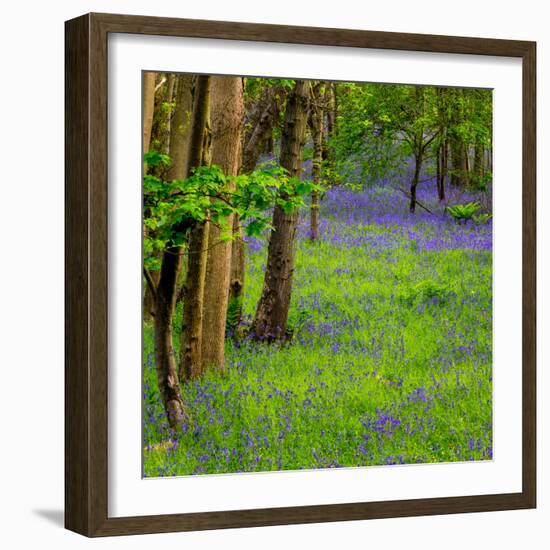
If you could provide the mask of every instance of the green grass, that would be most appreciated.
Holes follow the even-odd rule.
[[[328,211],[323,212],[335,236],[315,243],[299,238],[290,322],[294,329],[293,341],[278,346],[246,340],[226,342],[226,376],[210,372],[201,381],[182,385],[183,396],[194,422],[185,433],[172,434],[165,422],[156,387],[151,326],[144,327],[144,471],[146,476],[363,466],[386,464],[478,460],[492,458],[491,251],[466,248],[419,249],[411,235],[433,230],[420,224],[406,235],[398,228],[367,222],[342,222]],[[245,316],[252,317],[262,287],[266,249],[257,247],[247,255]],[[455,231],[451,224],[444,231]]]

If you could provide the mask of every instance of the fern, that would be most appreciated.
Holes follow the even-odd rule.
[[[229,332],[233,331],[239,324],[241,320],[243,306],[242,297],[232,297],[229,301],[227,310],[226,323],[226,331]]]
[[[447,205],[446,210],[450,213],[452,217],[458,221],[464,221],[472,219],[482,206],[476,202],[470,202],[465,204],[459,204],[448,206]]]

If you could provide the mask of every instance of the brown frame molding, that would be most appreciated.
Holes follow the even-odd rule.
[[[536,46],[535,42],[258,24],[91,13],[65,23],[65,238],[65,309],[65,527],[87,536],[101,536],[399,517],[534,508],[536,504],[536,116]],[[229,511],[115,518],[109,518],[107,512],[107,374],[107,245],[107,33],[124,33],[318,45],[323,45],[514,57],[521,58],[523,65],[523,343],[522,388],[523,406],[523,489],[520,493]]]

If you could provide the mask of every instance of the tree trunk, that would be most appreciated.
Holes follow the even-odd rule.
[[[445,139],[442,142],[438,148],[437,153],[437,183],[438,197],[440,202],[443,202],[445,199],[445,180],[447,173],[447,157],[448,145],[445,137]]]
[[[148,321],[154,316],[155,312],[154,294],[149,285],[145,285],[145,289],[143,303],[143,318]],[[150,273],[152,282],[156,289],[158,285],[160,275],[160,271],[153,271]],[[158,256],[156,253],[155,255],[157,258]]]
[[[452,90],[451,100],[454,105],[454,110],[451,118],[452,132],[450,143],[452,168],[451,179],[451,184],[458,187],[466,187],[468,183],[468,148],[463,138],[457,130],[457,127],[464,121],[464,114],[461,102],[462,92],[459,88]]]
[[[178,273],[180,268],[182,251],[182,247],[174,247],[165,251],[162,258],[159,283],[157,287],[155,306],[155,358],[158,386],[171,427],[176,428],[186,419],[186,415],[183,402],[179,388],[179,382],[173,346],[173,322],[176,299],[176,292]],[[193,120],[189,137],[189,161],[187,166],[180,166],[182,172],[174,175],[175,179],[185,179],[189,173],[191,167],[198,165],[202,156],[202,148],[204,139],[205,113],[204,103],[208,104],[208,95],[209,77],[199,77],[199,81],[197,93],[197,104],[193,114]]]
[[[204,288],[208,242],[209,225],[205,222],[197,222],[191,231],[188,247],[188,263],[186,277],[183,292],[183,305],[182,328],[180,342],[180,375],[186,379],[194,378],[200,376],[202,364],[201,351],[203,310]],[[197,77],[196,82],[190,145],[189,152],[189,164],[193,167],[201,166],[210,156],[208,149],[209,141],[210,97],[211,77],[202,75]]]
[[[230,283],[229,288],[229,300],[241,306],[244,287],[245,269],[245,260],[244,237],[242,227],[238,216],[234,216],[233,223],[233,236],[231,256]],[[236,323],[240,320],[241,313],[239,310],[234,319]]]
[[[438,197],[440,197],[441,191],[441,184],[442,162],[442,145],[438,145],[436,152],[436,182]]]
[[[321,173],[323,158],[323,125],[324,111],[322,102],[324,94],[323,92],[322,83],[318,82],[313,89],[313,102],[311,108],[310,126],[314,149],[312,163],[312,173],[313,183],[319,185],[321,178]],[[310,218],[310,239],[314,241],[319,239],[319,215],[320,197],[318,191],[313,191],[311,195]]]
[[[149,152],[154,111],[155,83],[156,77],[156,73],[152,72],[145,72],[143,78],[143,153]]]
[[[291,295],[294,266],[295,238],[298,216],[297,210],[287,215],[280,205],[275,205],[272,224],[274,228],[271,233],[268,248],[267,265],[262,292],[253,323],[253,332],[257,338],[271,340],[285,337]],[[307,116],[309,83],[298,80],[287,102],[284,125],[282,136],[280,164],[288,171],[290,177],[300,177]]]
[[[204,294],[204,310],[202,336],[202,370],[212,366],[221,371],[224,369],[225,332],[230,280],[232,245],[228,242],[220,242],[220,228],[210,223]],[[242,79],[238,77],[228,77],[214,76],[212,80],[211,100],[212,124],[212,164],[219,166],[226,175],[236,176],[240,165],[240,140],[244,115],[243,90]],[[231,228],[233,223],[232,216],[229,221]]]
[[[410,188],[410,202],[409,209],[411,213],[414,213],[416,208],[416,193],[421,171],[422,161],[422,154],[418,152],[415,156],[415,168],[412,182]]]
[[[336,107],[335,88],[333,82],[327,82],[325,87],[324,102],[324,109],[326,116],[326,139],[323,140],[323,160],[328,161],[331,165],[334,161],[334,151],[329,141],[335,134],[336,124]]]
[[[151,143],[159,144],[155,149],[164,154],[170,155],[171,124],[173,116],[172,108],[166,108],[165,104],[172,104],[174,97],[174,91],[176,79],[176,75],[170,74],[163,79],[165,80],[160,98],[155,103],[153,118],[153,127],[151,131]],[[154,314],[155,305],[153,293],[148,284],[145,289],[143,314],[145,320],[149,320]],[[148,171],[157,177],[164,179],[168,169],[164,166],[160,164]],[[160,274],[159,270],[151,273],[151,278],[156,286],[159,280]],[[188,146],[185,140],[185,148]]]
[[[172,324],[176,298],[176,284],[180,261],[180,248],[172,248],[164,253],[163,258],[155,303],[154,329],[155,333],[155,361],[158,385],[169,424],[174,429],[178,428],[187,419],[180,390],[177,372],[175,355],[173,347],[173,333]]]
[[[284,92],[279,86],[266,88],[254,111],[251,115],[251,120],[253,125],[252,129],[246,137],[243,152],[243,161],[241,169],[242,173],[249,173],[253,171],[262,152],[266,142],[272,135],[273,128],[281,109]]]
[[[466,150],[461,138],[455,136],[451,143],[452,166],[453,168],[451,182],[455,186],[464,188],[467,184],[467,169]]]
[[[180,377],[187,380],[199,378],[202,374],[202,345],[203,323],[203,311],[208,241],[210,225],[208,222],[202,222],[195,225],[191,232],[188,245],[188,263],[185,283],[183,293],[183,312],[180,342]]]
[[[153,125],[151,133],[151,142],[150,147],[163,154],[169,154],[170,130],[173,112],[172,105],[176,76],[175,74],[164,75],[162,83],[155,94],[155,105],[153,119]],[[161,165],[156,167],[153,173],[157,176],[162,178],[165,167]]]
[[[170,154],[172,162],[167,171],[166,176],[167,181],[172,181],[176,179],[182,179],[187,172],[189,147],[189,135],[193,106],[192,87],[193,89],[193,76],[183,74],[177,76],[175,100],[176,105],[170,125]]]
[[[475,144],[474,153],[474,168],[473,166],[474,173],[474,177],[475,183],[478,188],[480,187],[484,176],[484,149],[482,145],[478,139]]]

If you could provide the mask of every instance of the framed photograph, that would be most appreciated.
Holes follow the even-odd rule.
[[[519,509],[536,507],[535,198],[536,46],[534,42],[89,13],[66,23],[66,380],[65,409],[66,527],[87,537]]]

